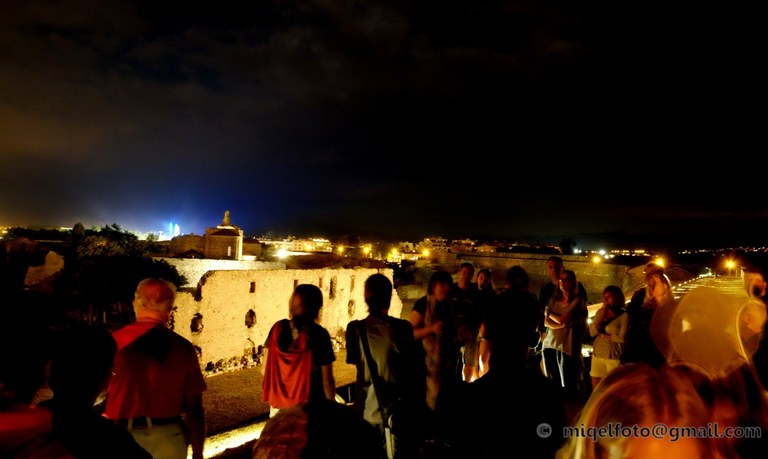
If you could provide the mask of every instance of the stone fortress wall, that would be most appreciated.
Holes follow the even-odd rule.
[[[328,330],[336,348],[343,348],[345,344],[344,334],[348,323],[352,320],[364,318],[367,314],[367,306],[364,300],[364,282],[371,275],[380,272],[392,280],[393,272],[390,268],[378,269],[364,268],[342,269],[323,268],[319,269],[276,269],[212,270],[205,273],[200,279],[196,287],[182,289],[178,292],[173,320],[174,330],[192,342],[200,353],[201,364],[208,373],[247,367],[257,364],[259,347],[264,344],[271,326],[277,321],[288,317],[288,301],[295,286],[304,283],[316,285],[323,291],[324,304],[320,312],[319,323]],[[397,317],[401,315],[402,303],[397,295],[393,293],[390,315]]]
[[[237,270],[267,270],[271,269],[286,270],[286,263],[278,262],[271,262],[240,260],[212,259],[176,258],[164,257],[155,257],[155,259],[164,261],[176,268],[178,272],[184,276],[187,282],[181,288],[196,288],[201,278],[209,271],[224,270],[224,271]]]
[[[320,313],[320,322],[329,332],[337,348],[345,348],[344,332],[349,321],[366,317],[367,309],[363,295],[364,283],[369,275],[380,272],[393,281],[393,270],[388,268],[343,268],[287,269],[283,263],[201,259],[168,259],[189,281],[178,293],[173,329],[191,341],[200,350],[202,366],[209,372],[246,367],[257,363],[259,346],[263,345],[271,325],[288,316],[288,301],[294,287],[302,282],[320,286],[324,296],[324,305]],[[546,265],[549,255],[533,254],[505,254],[501,256],[475,256],[463,254],[435,261],[416,263],[417,273],[414,284],[400,286],[393,295],[390,315],[407,319],[414,301],[425,294],[429,276],[437,269],[444,269],[455,275],[461,262],[469,261],[478,269],[491,268],[496,288],[502,287],[505,271],[513,265],[521,265],[529,273],[531,291],[536,292],[549,280]],[[565,268],[574,270],[587,291],[590,304],[601,303],[603,288],[610,284],[619,285],[628,295],[643,283],[643,265],[635,266],[594,263],[584,257],[563,256]]]

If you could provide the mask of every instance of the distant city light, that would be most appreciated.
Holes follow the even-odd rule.
[[[165,231],[158,231],[160,240],[169,240],[181,234],[180,227],[178,223],[170,222],[169,221],[167,229],[168,227],[167,235]]]

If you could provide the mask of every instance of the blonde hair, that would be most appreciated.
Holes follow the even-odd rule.
[[[173,309],[176,293],[176,286],[170,282],[163,279],[155,278],[148,278],[140,281],[135,292],[134,303],[136,307],[163,313],[168,313]]]
[[[575,429],[605,428],[609,426],[642,427],[650,427],[658,423],[663,423],[667,426],[688,427],[706,426],[709,419],[708,407],[697,392],[697,388],[684,370],[666,365],[656,368],[644,362],[622,364],[607,375],[597,386],[585,405],[574,425]],[[562,447],[557,453],[557,458],[580,458],[591,459],[612,456],[617,451],[626,451],[628,442],[633,439],[631,435],[600,436],[593,438],[588,435],[570,435]],[[702,440],[702,452],[710,450],[706,440]]]
[[[664,292],[662,298],[657,300],[659,306],[664,306],[674,301],[674,295],[673,295],[671,282],[667,275],[662,272],[655,271],[657,272],[652,272],[646,275],[646,291],[645,302],[649,302],[655,299],[653,288],[655,282],[660,283],[663,287]]]

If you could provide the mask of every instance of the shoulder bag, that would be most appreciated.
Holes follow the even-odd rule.
[[[384,433],[387,456],[390,459],[394,459],[395,445],[395,434],[392,427],[398,425],[398,409],[402,402],[398,399],[385,407],[383,397],[383,392],[382,381],[379,375],[376,363],[372,357],[366,331],[365,325],[362,320],[357,320],[358,329],[366,360],[371,376],[374,389],[377,399],[381,416]]]

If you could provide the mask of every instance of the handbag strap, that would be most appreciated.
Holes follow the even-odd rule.
[[[371,376],[375,394],[377,399],[383,424],[386,425],[386,416],[384,410],[380,393],[381,393],[381,381],[378,372],[377,366],[371,354],[369,343],[364,322],[361,320],[357,320],[358,329],[366,360]]]

